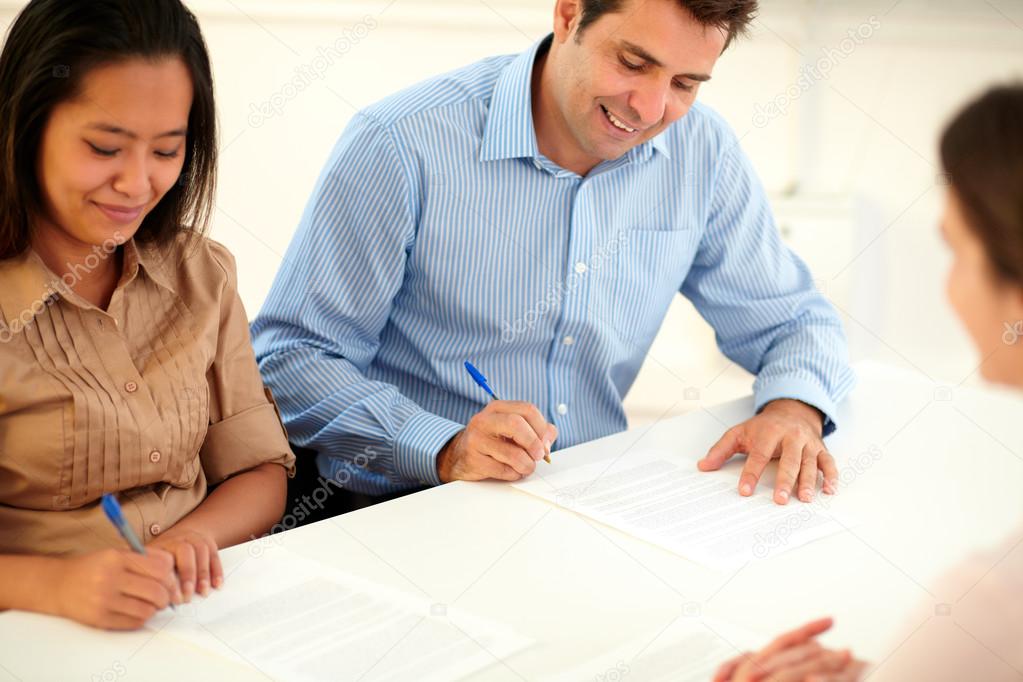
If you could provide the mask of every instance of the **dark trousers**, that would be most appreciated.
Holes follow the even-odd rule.
[[[316,451],[292,446],[296,459],[296,476],[288,480],[288,498],[284,515],[278,525],[274,527],[274,533],[309,524],[416,492],[424,488],[418,488],[380,496],[373,496],[344,489],[335,482],[320,476],[316,463]]]

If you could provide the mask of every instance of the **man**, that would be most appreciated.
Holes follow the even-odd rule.
[[[823,492],[834,493],[838,474],[822,440],[838,402],[852,386],[840,321],[813,287],[809,271],[780,241],[762,188],[727,124],[694,99],[723,51],[753,18],[756,0],[556,0],[554,32],[522,55],[491,58],[403,91],[359,113],[344,132],[319,181],[253,334],[263,376],[275,393],[293,443],[315,449],[321,474],[358,492],[377,496],[458,479],[518,479],[530,474],[556,441],[563,448],[627,428],[622,402],[676,292],[686,295],[715,329],[722,352],[758,377],[754,385],[758,415],[728,431],[700,463],[701,470],[717,469],[735,453],[748,453],[738,490],[749,496],[770,459],[781,458],[773,500],[785,505],[795,488],[800,499],[809,502],[823,472]],[[480,368],[504,401],[489,402],[462,367],[466,359]]]

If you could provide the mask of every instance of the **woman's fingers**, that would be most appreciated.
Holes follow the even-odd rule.
[[[210,550],[210,573],[212,586],[217,590],[223,585],[224,579],[224,572],[218,550],[216,546],[211,545]]]
[[[188,542],[183,544],[187,544],[192,546],[194,551],[196,572],[196,590],[201,596],[205,597],[209,594],[211,587],[210,554],[209,546],[202,542]]]
[[[721,665],[715,674],[712,682],[729,682],[732,678],[735,672],[741,664],[752,656],[752,652],[745,652]]]
[[[171,594],[163,584],[152,578],[140,576],[129,572],[121,576],[119,580],[119,588],[121,595],[130,597],[150,604],[158,611],[167,607],[171,602]]]
[[[763,660],[783,650],[800,644],[829,630],[833,624],[833,618],[825,617],[805,624],[778,637],[757,655],[758,659]]]
[[[176,564],[176,568],[181,584],[181,588],[185,602],[189,602],[196,591],[197,571],[197,567],[195,551],[192,545],[186,542],[181,542],[176,545],[173,552]]]
[[[812,675],[831,674],[843,670],[850,660],[850,654],[847,650],[835,651],[823,649],[811,657],[773,673],[766,679],[772,682],[803,682]]]
[[[139,627],[151,618],[157,611],[156,607],[149,602],[129,595],[122,594],[112,599],[108,606],[112,616],[121,616],[130,620],[132,624],[129,624],[130,630]]]
[[[817,640],[811,640],[805,643],[791,647],[775,654],[765,660],[759,662],[756,672],[763,676],[769,675],[778,671],[785,670],[818,656],[823,648]]]

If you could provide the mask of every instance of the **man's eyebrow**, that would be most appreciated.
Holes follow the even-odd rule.
[[[621,40],[620,44],[622,48],[656,67],[663,68],[663,63],[648,52],[643,48],[626,40]],[[685,73],[683,74],[676,74],[682,77],[699,82],[705,82],[711,80],[711,76],[707,74],[699,74]]]
[[[131,139],[138,139],[138,135],[132,132],[118,126],[105,123],[93,123],[87,127],[104,132],[125,136]],[[175,137],[185,137],[188,132],[184,129],[176,129],[156,136],[156,138]]]

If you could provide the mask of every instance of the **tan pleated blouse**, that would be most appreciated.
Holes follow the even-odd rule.
[[[270,394],[264,391],[250,342],[247,318],[238,294],[234,260],[224,247],[208,239],[186,249],[180,243],[161,252],[129,242],[124,245],[123,273],[106,312],[71,292],[33,251],[0,263],[0,553],[71,554],[124,544],[98,506],[102,493],[117,492],[127,519],[146,543],[199,506],[211,485],[268,461],[283,465],[292,476],[294,460]],[[76,275],[71,267],[64,280]]]

